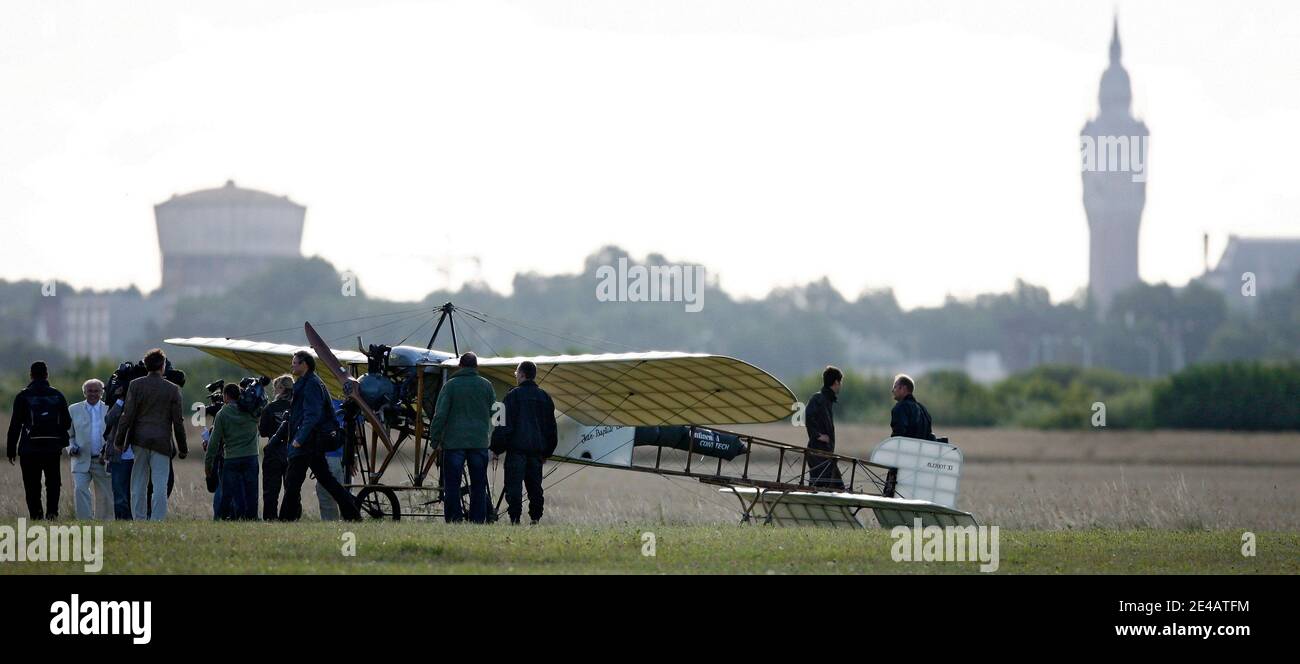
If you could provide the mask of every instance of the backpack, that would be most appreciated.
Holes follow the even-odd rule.
[[[63,400],[58,394],[50,394],[37,396],[28,394],[27,399],[29,410],[28,428],[29,432],[29,440],[46,439],[62,439],[66,446],[65,429],[61,425],[60,416],[63,406]]]
[[[339,414],[335,407],[335,402],[323,382],[319,385],[326,410],[326,414],[318,424],[312,439],[312,444],[318,452],[325,453],[336,451],[343,441],[342,429],[339,419]]]

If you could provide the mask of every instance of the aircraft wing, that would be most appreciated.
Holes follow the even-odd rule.
[[[166,339],[165,343],[177,346],[196,348],[218,358],[242,367],[257,375],[264,375],[272,378],[288,372],[291,357],[296,351],[305,350],[316,356],[310,347],[235,339],[194,337]],[[331,349],[343,366],[360,365],[364,368],[369,364],[363,352]],[[321,377],[336,398],[341,398],[342,388],[337,378],[329,371],[322,371],[318,365],[317,374]]]
[[[530,360],[538,365],[537,383],[554,399],[557,410],[585,425],[649,426],[683,424],[732,424],[772,422],[792,415],[795,397],[781,381],[759,368],[738,359],[716,355],[673,352],[639,352],[633,353],[479,358],[479,374],[509,385],[515,385],[514,370],[521,361]],[[435,365],[455,370],[458,360],[452,358]]]

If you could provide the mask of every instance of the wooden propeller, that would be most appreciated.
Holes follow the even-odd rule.
[[[381,422],[377,415],[361,396],[359,388],[359,381],[351,376],[342,366],[322,337],[316,332],[310,323],[306,322],[304,326],[306,336],[312,348],[316,353],[319,359],[331,373],[339,379],[344,395],[356,402],[373,428],[388,448],[392,450],[392,444],[389,438],[387,426]]]

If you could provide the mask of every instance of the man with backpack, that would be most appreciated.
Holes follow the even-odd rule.
[[[63,395],[49,385],[47,364],[38,360],[30,366],[30,384],[15,396],[7,438],[6,454],[11,465],[19,456],[23,482],[30,516],[33,520],[56,519],[58,515],[61,480],[60,458],[63,449],[69,445],[69,433],[72,423],[67,401]],[[41,501],[42,475],[45,483],[45,505]]]
[[[323,381],[316,373],[315,358],[305,350],[293,354],[290,373],[296,377],[288,418],[272,441],[273,446],[282,438],[288,444],[288,467],[285,472],[283,501],[279,510],[279,518],[283,521],[297,521],[302,517],[301,489],[309,470],[337,503],[343,519],[347,521],[360,521],[360,514],[356,500],[346,488],[331,474],[325,454],[342,446],[342,437],[332,410],[330,394]]]

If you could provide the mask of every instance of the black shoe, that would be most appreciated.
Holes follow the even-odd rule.
[[[530,521],[530,525],[535,526],[539,525],[540,521],[540,519],[533,519]]]

